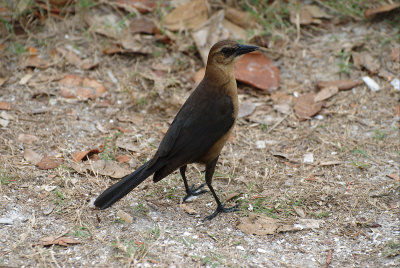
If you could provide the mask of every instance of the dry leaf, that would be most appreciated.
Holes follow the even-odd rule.
[[[304,211],[301,207],[293,205],[292,207],[297,214],[302,218],[304,218],[306,215]]]
[[[381,6],[377,8],[373,8],[367,9],[364,13],[364,14],[366,18],[370,18],[375,15],[378,14],[388,12],[400,7],[400,3],[392,3],[394,4],[389,4],[382,6]]]
[[[79,173],[85,173],[88,171],[93,172],[91,173],[98,174],[108,176],[114,178],[121,178],[131,173],[131,170],[127,169],[124,165],[119,164],[118,162],[112,161],[100,160],[96,160],[98,161],[87,161],[79,163],[72,163],[71,162],[70,167],[77,171]]]
[[[290,114],[292,112],[292,108],[290,104],[286,103],[282,103],[278,104],[275,104],[273,105],[273,109],[283,114]]]
[[[133,141],[132,137],[127,137],[123,135],[123,136],[118,137],[117,141],[116,142],[116,146],[123,149],[128,150],[126,151],[140,152],[140,150],[139,146],[133,143],[134,139]]]
[[[157,27],[153,20],[147,18],[141,17],[143,18],[136,18],[131,21],[129,27],[129,29],[132,34],[139,33],[144,33],[151,34],[155,33],[155,30]]]
[[[25,149],[24,152],[24,159],[30,163],[34,165],[37,165],[41,160],[43,158],[42,155],[41,155],[30,149]]]
[[[119,7],[124,9],[130,13],[136,13],[137,10],[141,13],[147,13],[152,11],[156,6],[156,1],[144,0],[112,0],[112,2],[116,4]]]
[[[274,103],[275,104],[280,104],[284,103],[291,104],[293,100],[293,96],[291,95],[286,94],[278,91],[279,92],[274,92],[270,94],[271,99]]]
[[[337,80],[335,81],[322,81],[317,84],[317,87],[321,89],[321,88],[332,87],[330,86],[335,86],[339,88],[339,90],[348,90],[353,88],[364,83],[360,80]]]
[[[359,56],[359,62],[358,64],[362,66],[368,70],[371,74],[377,74],[380,68],[380,64],[378,60],[372,57],[368,52],[364,51],[365,52],[361,52]]]
[[[27,67],[33,67],[42,69],[46,69],[50,65],[49,62],[41,58],[37,55],[31,55],[27,57],[24,64],[26,68]]]
[[[250,213],[249,217],[241,217],[237,226],[240,230],[247,234],[262,235],[274,234],[282,232],[295,231],[318,228],[323,221],[319,220],[309,219],[299,219],[295,222],[278,220],[260,214]]]
[[[69,245],[70,244],[78,244],[82,243],[80,241],[73,238],[67,237],[61,237],[57,238],[53,236],[48,236],[50,237],[44,237],[39,239],[39,242],[34,245],[47,246],[56,245],[65,246],[65,247]]]
[[[73,155],[73,159],[75,162],[79,162],[83,160],[83,159],[85,160],[89,159],[92,155],[97,154],[103,151],[97,148],[95,149],[94,149],[83,151],[77,152]]]
[[[238,118],[246,117],[250,115],[255,111],[256,107],[257,106],[253,103],[248,101],[246,102],[244,102],[240,105],[238,113]]]
[[[332,87],[328,87],[324,88],[315,95],[314,100],[315,102],[319,102],[320,101],[325,100],[331,97],[337,93],[338,93],[339,90],[338,87],[334,86],[330,86]]]
[[[240,40],[246,40],[247,38],[247,34],[246,30],[226,19],[225,18],[222,22],[223,27],[229,32],[229,35],[231,39]]]
[[[6,83],[8,81],[9,77],[7,76],[5,77],[0,77],[0,87]]]
[[[255,26],[256,22],[255,18],[248,12],[241,11],[230,7],[225,10],[225,16],[229,21],[233,22],[241,27],[246,28],[252,27]]]
[[[319,6],[313,5],[306,5],[301,8],[307,10],[308,10],[313,18],[322,18],[329,19],[333,17],[324,12]]]
[[[83,60],[77,55],[72,51],[68,50],[68,51],[61,48],[57,48],[56,50],[64,57],[66,58],[68,62],[74,65],[78,68],[84,70],[88,70],[98,66],[98,63],[92,62],[91,63],[90,59],[85,59]]]
[[[333,160],[329,161],[322,161],[318,164],[321,166],[325,166],[338,165],[343,163],[344,162]]]
[[[24,75],[19,82],[20,85],[24,85],[35,75],[32,73],[28,73]]]
[[[17,141],[23,142],[25,144],[31,144],[39,140],[40,139],[36,136],[31,134],[25,134],[21,133],[23,134],[19,134],[17,139],[19,140]]]
[[[6,102],[0,102],[0,110],[10,110],[11,108],[11,107],[10,103]]]
[[[191,215],[193,215],[197,214],[197,211],[193,209],[193,208],[186,204],[182,203],[180,204],[180,208],[184,210],[187,213]]]
[[[208,17],[208,10],[206,0],[194,0],[182,5],[181,5],[174,9],[167,15],[164,17],[162,22],[164,26],[170,30],[174,31],[181,30],[190,30],[201,25],[207,21]]]
[[[5,128],[6,127],[8,126],[9,122],[9,120],[7,120],[0,118],[0,125]]]
[[[394,116],[400,116],[400,105],[398,102],[397,105],[395,107],[394,112]]]
[[[152,48],[146,44],[143,43],[143,38],[139,35],[126,34],[121,38],[119,40],[120,43],[123,48],[128,52],[144,54],[149,54],[152,52]]]
[[[117,214],[116,215],[124,221],[128,223],[131,223],[133,219],[133,217],[129,214],[121,210],[118,210]]]
[[[400,179],[400,177],[398,173],[394,173],[386,175],[388,177],[396,181],[399,181]]]
[[[73,74],[65,75],[63,79],[58,82],[61,88],[61,96],[67,98],[76,98],[85,100],[88,99],[94,99],[103,95],[107,91],[105,87],[101,83],[94,79],[82,77],[79,75]]]
[[[307,10],[302,8],[297,12],[294,10],[293,9],[290,13],[290,22],[295,25],[298,23],[302,25],[305,25],[313,23],[313,19],[311,13]]]
[[[130,161],[131,157],[128,155],[120,155],[116,157],[116,160],[121,163],[126,163]]]
[[[53,156],[44,156],[38,164],[37,162],[37,167],[40,169],[44,170],[57,168],[61,163],[61,161],[60,160]]]
[[[396,46],[398,47],[393,48],[392,53],[390,55],[391,60],[395,62],[399,62],[400,60],[400,47]]]
[[[115,39],[125,36],[128,31],[128,20],[124,20],[113,12],[104,8],[91,8],[86,12],[84,14],[84,19],[89,26],[91,30],[95,32],[106,36]]]
[[[266,55],[256,52],[246,54],[239,59],[236,63],[234,69],[234,73],[237,80],[263,90],[272,91],[276,90],[279,86],[280,82],[280,77],[279,70]]]
[[[316,102],[314,101],[315,95],[312,93],[308,93],[300,96],[296,99],[295,98],[294,110],[297,117],[301,120],[309,119],[320,111],[323,105],[321,102]]]
[[[225,201],[229,201],[242,194],[238,192],[232,192],[234,193],[227,194],[225,200]]]

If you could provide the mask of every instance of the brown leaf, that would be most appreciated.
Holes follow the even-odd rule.
[[[377,14],[388,12],[393,10],[399,7],[400,7],[400,3],[392,3],[394,4],[389,4],[381,6],[377,8],[370,8],[365,11],[364,14],[366,18],[370,18]]]
[[[112,2],[116,4],[118,7],[122,8],[131,13],[136,13],[134,12],[138,11],[141,13],[147,13],[152,11],[156,6],[156,1],[144,0],[112,0]]]
[[[116,157],[116,160],[121,163],[126,163],[130,161],[131,157],[128,155],[120,155]]]
[[[298,23],[302,25],[305,25],[313,23],[313,19],[311,14],[308,10],[304,9],[300,9],[297,13],[294,9],[290,13],[290,22],[295,25]]]
[[[338,165],[343,163],[342,161],[332,160],[330,161],[322,161],[318,164],[321,166],[325,166]]]
[[[331,97],[337,93],[338,93],[339,90],[338,87],[334,86],[330,86],[332,87],[328,87],[324,88],[315,95],[314,100],[315,102],[319,102],[320,101],[325,100]]]
[[[31,134],[23,134],[23,133],[18,135],[18,141],[23,142],[25,144],[31,144],[39,140],[40,139],[36,136]]]
[[[27,57],[25,61],[25,67],[33,67],[41,69],[46,69],[50,65],[49,62],[41,58],[37,55],[31,55]]]
[[[126,35],[128,31],[128,21],[123,21],[121,16],[118,15],[107,9],[103,9],[94,7],[89,9],[84,14],[84,19],[89,26],[90,26],[90,30],[114,39],[117,39]]]
[[[109,55],[112,54],[123,53],[125,51],[120,45],[116,44],[111,44],[113,45],[104,48],[103,50],[103,54]]]
[[[306,5],[301,8],[304,9],[310,12],[311,16],[314,18],[322,18],[329,19],[333,17],[324,12],[319,6],[313,5]]]
[[[397,47],[393,48],[392,53],[390,55],[391,60],[395,62],[399,62],[400,60],[400,47],[396,46]]]
[[[300,96],[296,99],[295,98],[294,110],[297,117],[302,120],[308,119],[310,118],[319,112],[322,108],[323,104],[320,102],[314,102],[315,94],[311,93],[307,93]]]
[[[7,76],[5,77],[0,77],[0,87],[8,81],[9,77]]]
[[[89,159],[92,155],[100,153],[102,150],[101,150],[97,148],[93,149],[84,151],[77,152],[73,155],[73,159],[75,162],[79,162],[83,160],[85,157],[85,160]]]
[[[73,238],[67,237],[61,237],[57,238],[53,236],[48,236],[50,237],[44,237],[39,239],[39,242],[34,245],[47,246],[54,245],[67,246],[70,244],[78,244],[82,243],[80,241]]]
[[[129,29],[132,34],[139,33],[144,33],[151,34],[155,33],[156,25],[153,20],[147,18],[141,17],[143,18],[136,18],[131,21],[129,27]]]
[[[180,204],[180,208],[184,210],[187,213],[191,215],[193,215],[197,214],[197,211],[193,209],[193,208],[186,204],[182,203]]]
[[[292,112],[292,108],[290,104],[286,103],[282,103],[278,104],[275,104],[273,105],[273,109],[283,114],[290,114]]]
[[[121,210],[118,210],[117,214],[116,215],[124,221],[128,223],[131,223],[133,219],[133,217],[129,214]]]
[[[101,83],[94,79],[82,77],[80,75],[72,74],[68,74],[62,79],[58,82],[61,88],[61,96],[67,98],[77,98],[85,100],[88,99],[94,99],[103,95],[107,91],[105,87]]]
[[[44,156],[39,163],[37,163],[38,168],[44,170],[57,168],[61,163],[61,160],[60,160],[53,156]]]
[[[368,52],[364,51],[365,52],[361,52],[359,56],[359,65],[360,65],[366,69],[372,74],[377,74],[380,68],[380,64],[378,60],[372,57]]]
[[[241,27],[246,28],[252,27],[255,26],[256,22],[255,18],[248,12],[241,11],[230,7],[225,10],[225,16],[229,21],[233,22]]]
[[[396,106],[395,105],[394,114],[396,116],[400,116],[400,105],[398,102]]]
[[[247,34],[246,30],[226,19],[225,18],[222,22],[222,24],[229,33],[230,37],[230,38],[235,39],[246,40],[247,36]]]
[[[284,221],[276,219],[270,218],[266,216],[260,214],[250,213],[249,217],[241,217],[237,226],[240,230],[247,234],[262,235],[274,234],[282,232],[295,231],[310,229],[315,229],[320,227],[321,220],[307,219],[299,219],[295,222],[289,221]]]
[[[98,63],[94,63],[89,60],[91,59],[87,59],[83,60],[77,55],[73,52],[69,50],[68,51],[61,48],[57,48],[57,50],[60,54],[66,58],[68,62],[74,65],[78,68],[84,70],[88,70],[98,66]]]
[[[225,200],[225,201],[229,201],[242,194],[238,192],[232,192],[234,193],[227,194]]]
[[[240,105],[238,113],[238,118],[246,117],[252,114],[255,110],[256,109],[256,105],[254,103],[247,101],[245,102],[244,102]]]
[[[291,95],[286,94],[278,91],[279,92],[274,92],[270,94],[271,99],[274,103],[275,104],[279,104],[286,103],[291,104],[293,100],[293,96]]]
[[[182,30],[189,30],[193,29],[206,22],[208,18],[208,10],[206,0],[193,0],[185,4],[181,5],[174,9],[167,15],[164,17],[162,22],[166,28],[173,31]]]
[[[24,152],[24,156],[25,160],[34,165],[37,165],[41,160],[43,158],[42,155],[41,155],[30,149],[25,149]]]
[[[335,86],[339,88],[339,90],[347,90],[352,89],[352,88],[362,84],[363,82],[360,80],[337,80],[335,81],[324,81],[318,82],[317,87],[321,89],[321,88],[332,87],[330,86]]]
[[[0,102],[0,110],[9,110],[11,109],[11,105],[7,102]]]
[[[261,53],[254,52],[252,53],[246,54],[239,59],[235,65],[234,69],[234,73],[237,80],[263,90],[270,91],[274,91],[279,87],[280,81],[279,75],[279,70],[272,62],[268,57]]]
[[[388,177],[396,181],[399,181],[400,179],[400,177],[398,173],[394,173],[386,175]]]
[[[139,35],[126,34],[121,38],[119,40],[120,43],[123,48],[128,52],[138,53],[143,54],[149,54],[152,52],[152,48],[144,43],[143,42],[143,38]]]
[[[114,178],[121,178],[131,173],[131,170],[126,168],[125,165],[122,165],[115,161],[98,160],[91,162],[87,161],[79,163],[74,163],[70,164],[70,167],[77,171],[79,173],[85,173],[89,171],[95,174],[98,174],[111,177]]]

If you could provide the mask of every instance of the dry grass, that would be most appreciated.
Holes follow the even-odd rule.
[[[271,96],[240,84],[240,99],[259,103],[255,116],[238,120],[233,141],[225,146],[214,179],[215,189],[223,199],[230,193],[239,192],[240,196],[228,204],[240,203],[241,212],[221,215],[211,222],[201,223],[200,219],[212,212],[215,205],[211,195],[205,194],[188,204],[198,212],[196,216],[187,215],[178,205],[184,193],[183,184],[177,172],[155,185],[149,179],[110,209],[103,211],[94,210],[89,203],[113,181],[96,173],[78,174],[68,167],[74,152],[104,144],[108,146],[107,156],[114,157],[119,154],[131,154],[139,165],[153,154],[166,129],[193,86],[190,78],[202,63],[194,51],[180,51],[176,45],[170,47],[155,45],[153,55],[120,55],[106,56],[100,53],[109,40],[90,31],[81,31],[83,23],[79,15],[70,15],[64,21],[46,20],[41,31],[24,36],[12,35],[0,42],[13,49],[2,52],[1,59],[11,78],[2,88],[0,100],[12,103],[12,111],[6,112],[14,117],[9,126],[1,129],[0,160],[0,218],[14,218],[13,225],[0,225],[0,265],[53,267],[98,266],[189,266],[315,267],[324,264],[329,249],[334,249],[331,266],[394,267],[399,263],[399,182],[385,176],[399,171],[400,149],[398,115],[394,118],[393,111],[398,102],[399,92],[392,89],[388,82],[375,76],[382,86],[380,92],[372,92],[364,85],[339,93],[330,99],[320,113],[324,118],[299,121],[294,114],[284,116],[273,109]],[[331,29],[322,28],[317,34],[310,28],[304,29],[299,43],[271,43],[271,55],[281,69],[281,92],[289,94],[313,91],[315,82],[321,80],[334,80],[345,77],[358,78],[366,72],[351,67],[350,75],[339,73],[339,54],[347,43],[365,39],[364,48],[375,58],[379,58],[387,70],[398,73],[399,64],[390,61],[389,56],[399,33],[384,22],[378,21],[369,25],[352,21]],[[70,45],[79,49],[83,54],[100,60],[99,68],[81,73],[102,81],[108,88],[113,105],[103,106],[95,101],[69,101],[60,97],[57,83],[50,79],[33,87],[17,84],[27,71],[19,65],[22,57],[17,47],[38,47],[42,55],[50,55],[50,50],[61,45]],[[298,219],[296,208],[302,208],[306,218],[324,219],[321,229],[261,237],[246,235],[235,228],[239,217],[247,215],[251,206],[255,212],[282,219]],[[26,147],[43,154],[52,154],[64,159],[63,166],[43,172],[25,161],[22,154]],[[115,146],[116,125],[142,135],[136,143],[141,149],[138,153],[127,152]],[[83,243],[67,247],[53,246],[46,248],[34,245],[42,237],[51,235],[74,237]],[[174,59],[170,69],[160,81],[149,79],[153,67],[166,59]],[[55,78],[76,70],[72,66],[57,65],[34,73]],[[188,170],[189,183],[203,183],[203,166],[192,165]],[[35,134],[40,140],[29,145],[17,141],[20,133]],[[120,115],[144,116],[141,124],[117,121]],[[133,215],[133,223],[127,224],[115,216],[118,209]],[[189,47],[194,43],[183,33],[176,42]],[[303,154],[313,152],[315,164],[303,164]],[[104,135],[96,129],[97,122],[111,131]],[[266,149],[258,149],[255,142],[261,140],[268,141]],[[339,165],[321,166],[320,162],[337,160]],[[295,40],[295,33],[284,32],[286,40]],[[114,85],[108,75],[110,70],[120,83]],[[45,113],[31,114],[38,108],[46,108]],[[287,154],[287,159],[275,156],[277,152]]]

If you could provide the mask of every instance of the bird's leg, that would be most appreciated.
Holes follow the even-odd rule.
[[[184,182],[185,189],[187,194],[183,199],[183,203],[184,202],[190,198],[192,196],[198,196],[208,191],[205,190],[200,190],[201,188],[205,186],[205,184],[201,184],[199,187],[195,188],[194,189],[194,184],[189,188],[185,173],[186,171],[187,165],[183,165],[185,166],[180,167],[180,173]]]
[[[215,199],[217,204],[217,208],[215,212],[210,215],[206,217],[205,217],[203,221],[207,220],[211,220],[221,212],[231,212],[238,211],[237,205],[227,208],[221,203],[212,186],[212,179],[215,169],[216,164],[218,160],[219,156],[217,156],[214,160],[206,165],[206,168],[205,177],[207,185],[209,188]]]

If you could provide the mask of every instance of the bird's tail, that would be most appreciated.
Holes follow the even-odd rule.
[[[100,209],[104,209],[109,207],[127,194],[141,183],[153,173],[154,173],[154,169],[147,170],[148,162],[139,168],[134,172],[126,176],[116,183],[107,189],[94,201],[94,205]]]

